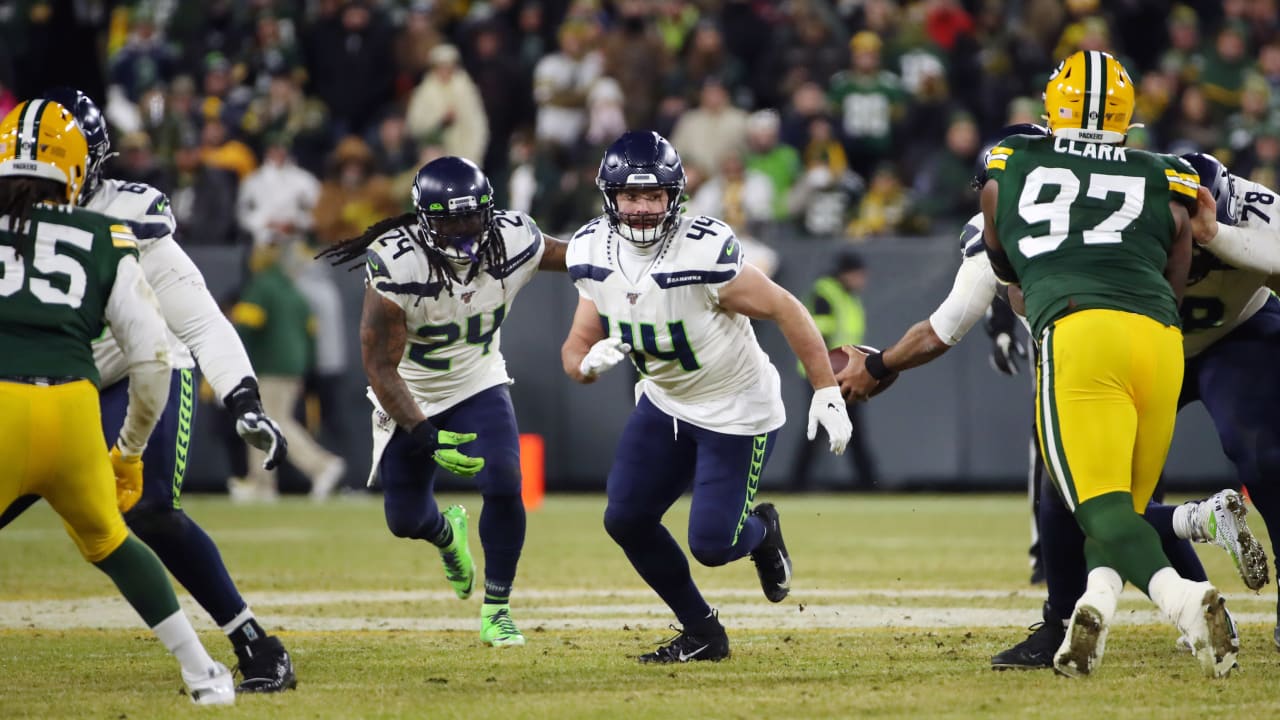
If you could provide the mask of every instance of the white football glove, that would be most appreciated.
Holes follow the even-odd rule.
[[[599,341],[595,343],[581,362],[579,369],[581,374],[586,377],[595,377],[613,367],[624,360],[631,349],[630,345],[617,338],[610,337]]]
[[[837,385],[816,390],[813,395],[808,415],[807,438],[812,441],[816,436],[818,425],[822,426],[828,434],[831,452],[838,455],[843,454],[850,439],[852,431],[852,425],[845,403]]]
[[[270,471],[278,466],[287,456],[287,441],[279,426],[263,412],[250,411],[242,414],[236,421],[236,431],[245,442],[266,453],[263,468]]]

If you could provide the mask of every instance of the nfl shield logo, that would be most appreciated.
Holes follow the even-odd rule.
[[[469,304],[473,295],[475,294],[475,291],[469,291],[461,294],[461,298],[463,302]]]
[[[640,293],[629,293],[625,294],[631,305],[635,305],[639,297]]]

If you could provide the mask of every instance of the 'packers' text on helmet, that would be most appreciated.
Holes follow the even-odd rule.
[[[1127,134],[1135,105],[1135,90],[1129,75],[1121,63],[1108,53],[1097,51],[1078,51],[1063,61],[1052,74],[1044,93],[1047,125],[1053,135],[1075,140],[1106,143],[1121,143]]]
[[[0,123],[0,177],[26,177],[53,180],[66,186],[66,204],[76,204],[85,183],[88,152],[86,140],[71,112],[60,104],[46,100],[35,100],[19,103]]]

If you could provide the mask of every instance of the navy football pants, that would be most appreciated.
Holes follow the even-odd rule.
[[[719,566],[745,556],[761,542],[766,531],[763,522],[749,513],[757,492],[760,476],[771,452],[777,430],[754,436],[729,435],[701,428],[667,415],[642,396],[625,426],[607,482],[607,503],[603,525],[642,577],[670,607],[686,630],[704,625],[711,610],[693,582],[686,557],[668,530],[660,523],[664,514],[692,483],[692,499],[688,531],[689,552],[703,565]]]

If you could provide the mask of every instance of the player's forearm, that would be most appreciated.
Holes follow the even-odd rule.
[[[427,419],[421,408],[413,397],[403,379],[395,368],[371,367],[366,363],[366,375],[382,409],[401,427],[408,430]]]
[[[129,373],[128,404],[125,417],[116,442],[124,456],[131,457],[141,454],[166,405],[170,388],[171,368],[167,360],[158,359],[132,364]]]
[[[1217,224],[1217,233],[1207,241],[1201,242],[1201,246],[1219,258],[1241,270],[1250,270],[1271,275],[1280,274],[1280,235],[1268,228],[1250,228]]]
[[[779,300],[773,316],[789,345],[803,366],[814,390],[836,385],[835,377],[828,358],[826,346],[821,333],[806,308],[794,296],[784,292]]]
[[[597,376],[581,373],[581,365],[590,349],[590,345],[583,343],[575,338],[571,337],[562,346],[562,358],[563,368],[567,376],[575,382],[582,384],[590,384],[596,382]]]
[[[934,330],[930,320],[923,320],[913,325],[898,342],[883,351],[882,355],[885,368],[897,372],[923,365],[944,354],[951,346],[942,340]]]

